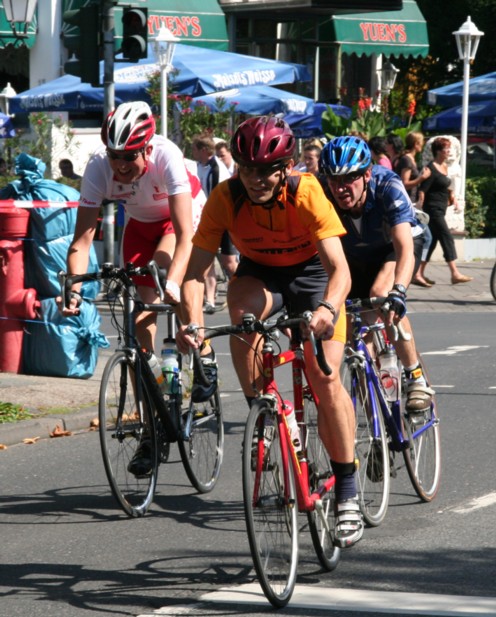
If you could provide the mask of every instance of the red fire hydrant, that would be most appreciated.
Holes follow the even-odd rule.
[[[23,320],[36,318],[40,303],[37,298],[37,290],[24,288],[24,250],[23,243],[28,233],[29,209],[13,207],[8,201],[0,202],[0,372],[20,373],[22,368],[22,350],[24,326]]]

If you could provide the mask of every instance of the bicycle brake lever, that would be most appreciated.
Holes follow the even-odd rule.
[[[165,297],[163,288],[160,280],[159,269],[157,264],[154,260],[150,260],[147,265],[149,272],[152,277],[155,284],[160,301],[163,302]]]

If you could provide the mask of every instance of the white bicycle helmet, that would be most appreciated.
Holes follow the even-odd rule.
[[[151,110],[148,104],[141,101],[136,102],[122,103],[113,111],[109,113],[102,127],[101,136],[103,143],[112,150],[121,151],[126,151],[144,148],[155,134],[156,127],[154,118]]]

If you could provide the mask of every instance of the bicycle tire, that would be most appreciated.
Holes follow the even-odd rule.
[[[369,525],[375,527],[382,523],[386,515],[389,502],[391,472],[388,439],[377,393],[375,387],[371,384],[371,393],[367,386],[365,370],[351,366],[345,361],[342,366],[341,376],[343,385],[350,395],[355,409],[355,460],[357,468],[357,487],[360,506],[365,522]],[[375,434],[373,423],[373,405],[370,396],[375,398],[377,413],[377,434]]]
[[[493,297],[496,301],[496,262],[493,266],[490,277],[490,290]]]
[[[106,473],[113,495],[125,513],[132,517],[144,516],[153,500],[156,486],[158,468],[156,435],[154,411],[144,378],[141,378],[142,401],[140,407],[136,400],[134,381],[134,368],[125,352],[119,350],[108,361],[103,371],[99,397],[99,430],[101,450]],[[137,477],[128,471],[128,466],[144,436],[149,441],[152,460],[152,469],[150,474],[142,477]]]
[[[304,394],[304,417],[306,429],[306,447],[308,462],[310,491],[315,493],[321,484],[332,476],[332,470],[329,456],[318,434],[318,411],[314,400],[309,391]],[[340,548],[334,545],[335,513],[335,499],[334,488],[322,497],[322,508],[329,531],[327,531],[322,519],[317,510],[310,511],[307,515],[312,541],[316,554],[321,564],[326,570],[331,571],[337,567],[340,559]]]
[[[255,401],[252,406],[246,424],[243,445],[243,494],[246,525],[250,549],[256,573],[265,596],[274,607],[279,608],[286,606],[292,595],[296,581],[298,558],[298,542],[297,507],[294,478],[291,464],[283,461],[281,446],[281,436],[270,405],[263,401]],[[271,435],[270,444],[267,448],[264,441],[264,425],[267,418]],[[287,465],[288,486],[285,486],[284,465]],[[252,466],[252,444],[255,449],[254,463]]]
[[[184,423],[190,413],[192,417],[191,427],[186,440],[184,435],[179,437],[178,444],[181,457],[185,471],[193,487],[200,493],[208,493],[214,488],[218,480],[223,460],[224,444],[224,430],[222,404],[218,388],[208,401],[201,403],[193,403],[189,398],[189,405],[182,411]]]
[[[441,477],[441,448],[439,419],[435,397],[433,396],[430,408],[422,414],[409,415],[403,413],[403,428],[409,441],[409,447],[403,451],[405,462],[410,479],[417,494],[425,503],[433,500],[439,489]],[[419,353],[419,362],[429,385],[429,380],[423,360]],[[424,426],[429,427],[422,431]]]

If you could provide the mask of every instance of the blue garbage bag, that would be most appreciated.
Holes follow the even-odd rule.
[[[23,373],[27,374],[87,379],[94,374],[98,358],[98,349],[110,347],[106,336],[100,331],[101,318],[94,304],[84,301],[80,308],[80,315],[72,317],[63,317],[58,309],[54,298],[49,298],[41,301],[41,317],[39,321],[28,321],[25,325],[25,333],[23,339]]]
[[[25,287],[36,289],[40,297],[52,297],[60,294],[57,276],[59,271],[66,268],[67,252],[74,233],[77,215],[77,208],[59,207],[35,207],[30,211],[29,237],[25,245]],[[0,190],[0,199],[11,199],[35,201],[68,202],[79,202],[79,192],[74,188],[43,177],[47,166],[42,160],[22,152],[16,158],[15,172],[19,177]],[[82,293],[84,297],[93,299],[97,297],[100,289],[100,282],[92,281],[83,284]],[[99,268],[98,259],[94,247],[90,248],[88,272],[96,272]]]

